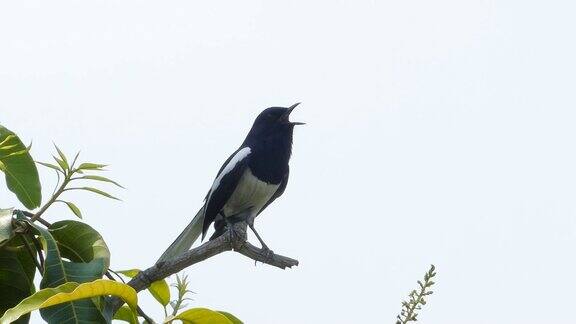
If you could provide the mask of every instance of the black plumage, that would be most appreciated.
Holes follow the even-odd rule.
[[[238,221],[246,221],[261,243],[264,248],[268,248],[254,228],[254,219],[271,203],[283,194],[286,188],[289,176],[289,161],[291,157],[294,125],[304,124],[289,121],[289,116],[298,103],[288,108],[276,107],[267,108],[259,114],[245,139],[241,145],[225,162],[220,169],[212,186],[206,197],[204,206],[182,233],[163,255],[161,260],[173,257],[183,252],[189,248],[201,233],[203,239],[211,224],[215,224],[215,232],[210,239],[217,237],[225,232],[227,224]]]

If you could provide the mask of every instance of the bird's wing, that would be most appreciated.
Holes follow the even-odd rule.
[[[260,210],[258,214],[259,214],[269,205],[277,198],[281,196],[284,192],[287,186],[289,175],[289,169],[287,169],[287,171],[282,180],[279,187],[278,188],[274,194],[269,200]]]
[[[243,148],[238,148],[235,152],[228,157],[222,165],[218,172],[216,176],[217,177],[221,174],[225,167],[228,165],[232,158],[236,156],[236,154]],[[212,190],[210,189],[207,193],[205,197],[204,201],[207,201],[210,194]]]
[[[203,239],[209,227],[214,220],[216,216],[224,206],[234,191],[239,182],[239,181],[247,166],[247,164],[251,151],[250,147],[244,147],[235,152],[227,161],[216,178],[208,194],[205,204],[205,210],[202,234],[202,239]]]

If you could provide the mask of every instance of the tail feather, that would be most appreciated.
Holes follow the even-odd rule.
[[[165,261],[169,260],[185,252],[190,249],[193,244],[198,238],[202,232],[204,217],[204,208],[201,208],[195,216],[182,232],[160,257],[158,262]]]

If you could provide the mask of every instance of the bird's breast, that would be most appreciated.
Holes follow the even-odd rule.
[[[257,215],[263,207],[271,198],[279,187],[279,184],[271,184],[261,180],[256,177],[249,168],[246,168],[229,200],[228,200],[223,209],[225,216],[232,216],[251,208],[254,215]]]

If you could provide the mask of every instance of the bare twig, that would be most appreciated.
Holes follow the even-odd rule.
[[[160,262],[145,270],[140,272],[127,283],[138,292],[147,288],[154,282],[163,279],[184,269],[192,265],[224,252],[233,250],[248,257],[253,260],[268,264],[283,269],[298,265],[298,261],[291,258],[271,253],[271,251],[258,248],[247,242],[246,227],[245,223],[241,222],[234,225],[228,232],[213,240],[209,241],[174,258],[168,261]],[[121,307],[122,301],[115,297],[112,301],[112,308],[115,313]]]

